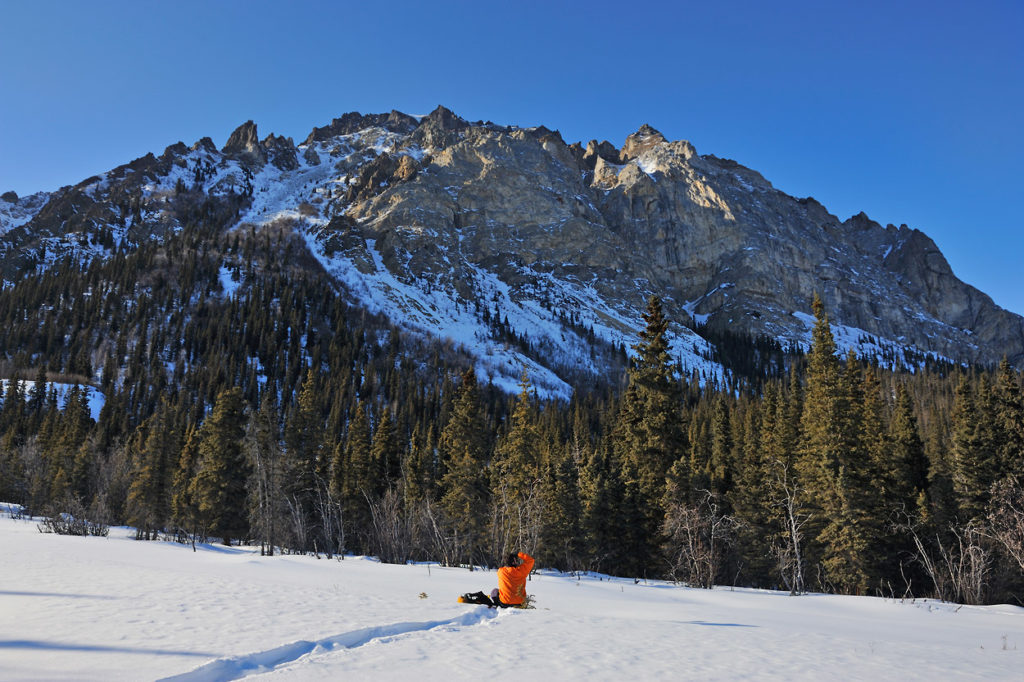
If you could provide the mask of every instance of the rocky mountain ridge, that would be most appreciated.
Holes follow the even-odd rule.
[[[557,131],[466,121],[441,106],[428,116],[347,114],[313,130],[303,143],[271,134],[261,140],[252,120],[237,128],[219,151],[208,137],[189,146],[179,143],[52,194],[0,197],[0,271],[9,283],[58,258],[95,258],[162,235],[206,214],[235,211],[234,230],[285,229],[302,235],[316,259],[355,300],[417,333],[450,339],[475,354],[488,377],[511,384],[524,367],[552,393],[567,394],[566,371],[602,372],[591,348],[598,339],[617,347],[632,345],[647,296],[660,295],[673,325],[673,350],[683,366],[711,376],[720,374],[707,341],[693,330],[704,326],[772,337],[784,344],[807,343],[812,296],[822,296],[841,346],[900,365],[930,355],[962,362],[996,363],[1003,355],[1019,366],[1024,360],[1024,319],[998,307],[985,294],[959,281],[932,240],[915,228],[878,225],[862,213],[842,222],[813,198],[797,199],[777,190],[758,173],[730,160],[699,154],[688,141],[670,141],[646,124],[617,147],[607,141],[567,144]],[[508,329],[521,343],[508,343]]]

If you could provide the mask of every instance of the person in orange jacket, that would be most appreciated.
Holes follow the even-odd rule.
[[[504,563],[498,570],[498,578],[499,588],[494,589],[489,597],[482,592],[468,593],[457,598],[460,603],[466,603],[486,605],[490,607],[521,607],[526,600],[525,583],[536,561],[526,553],[520,552],[509,554]]]
[[[535,561],[532,557],[523,552],[509,554],[503,566],[498,569],[498,596],[495,601],[497,606],[522,606],[526,598],[525,582],[533,568]]]

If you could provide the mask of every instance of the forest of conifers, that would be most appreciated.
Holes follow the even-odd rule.
[[[838,357],[821,301],[809,352],[790,352],[737,335],[728,338],[734,374],[725,382],[679,372],[669,354],[660,302],[652,296],[629,361],[615,347],[596,348],[607,376],[583,383],[570,401],[538,401],[525,374],[519,395],[507,396],[473,373],[469,358],[449,344],[406,336],[387,321],[346,303],[297,238],[285,230],[220,234],[231,213],[210,205],[202,219],[160,243],[139,244],[83,265],[66,259],[0,290],[0,375],[34,382],[6,381],[0,412],[0,498],[42,515],[69,513],[103,524],[131,524],[140,539],[248,541],[266,552],[369,553],[389,562],[423,560],[455,565],[492,565],[510,550],[527,550],[546,568],[598,571],[641,579],[666,577],[694,585],[724,584],[893,596],[934,596],[967,603],[1018,602],[1024,582],[1024,404],[1020,374],[1007,364],[979,369],[927,361],[911,372],[880,367],[871,358]],[[81,390],[59,400],[52,383],[94,385],[106,398],[98,420],[93,421]],[[231,298],[220,293],[223,269],[243,284]],[[495,334],[511,334],[495,320]]]

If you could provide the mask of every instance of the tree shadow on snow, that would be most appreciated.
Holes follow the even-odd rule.
[[[731,623],[721,623],[702,621],[686,621],[681,624],[687,624],[704,626],[723,627],[732,627],[755,628],[760,626],[747,624]]]
[[[210,658],[219,655],[214,653],[207,652],[154,649],[138,647],[128,647],[66,643],[32,640],[0,640],[0,649],[26,649],[83,652],[139,654],[171,656],[184,656]]]
[[[54,597],[74,599],[116,600],[123,598],[118,596],[104,595],[76,594],[70,593],[44,592],[18,591],[0,590],[0,596],[15,596],[38,597]]]

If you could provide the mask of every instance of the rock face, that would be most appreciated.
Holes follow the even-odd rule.
[[[670,142],[648,125],[628,137],[619,152],[609,143],[590,142],[585,149],[549,144],[523,130],[469,125],[443,109],[425,119],[412,138],[433,156],[428,168],[406,183],[393,183],[376,192],[351,192],[346,210],[388,264],[397,264],[394,275],[474,294],[474,269],[481,267],[506,283],[519,299],[535,296],[539,282],[589,287],[605,300],[638,304],[651,292],[664,296],[670,316],[793,342],[807,341],[807,316],[815,292],[822,296],[833,323],[863,334],[961,361],[996,362],[1004,354],[1019,364],[1024,358],[1024,319],[997,307],[981,292],[957,280],[933,242],[917,229],[880,225],[860,214],[843,223],[813,199],[798,199],[777,191],[759,174],[732,161],[699,155],[688,141]],[[365,168],[395,163],[383,155]]]
[[[257,125],[250,119],[233,131],[221,152],[229,158],[237,158],[252,164],[261,164],[266,162],[266,154],[258,139]]]
[[[76,231],[107,229],[119,234],[158,235],[182,222],[199,203],[216,198],[238,214],[238,226],[283,221],[305,233],[322,264],[351,294],[416,329],[440,336],[470,327],[482,339],[497,318],[534,343],[529,361],[548,368],[587,363],[583,329],[618,346],[631,344],[647,296],[658,293],[675,325],[676,350],[701,354],[703,341],[686,328],[702,324],[799,343],[808,341],[811,300],[821,295],[843,346],[897,355],[907,348],[964,362],[996,363],[1003,355],[1024,366],[1024,319],[996,306],[988,296],[958,280],[931,238],[906,226],[882,226],[861,214],[842,222],[813,198],[798,199],[779,192],[762,175],[733,161],[699,153],[687,141],[671,141],[646,124],[616,148],[610,141],[566,144],[557,131],[468,122],[442,106],[420,120],[398,112],[377,115],[347,114],[312,132],[300,146],[272,134],[261,142],[252,120],[236,129],[219,153],[207,137],[190,147],[172,145],[159,157],[149,155],[100,176],[16,210],[19,222],[3,230],[2,262],[7,278],[28,262],[15,256],[36,240],[71,244]],[[30,204],[5,195],[3,205]],[[494,344],[482,353],[501,352]]]

